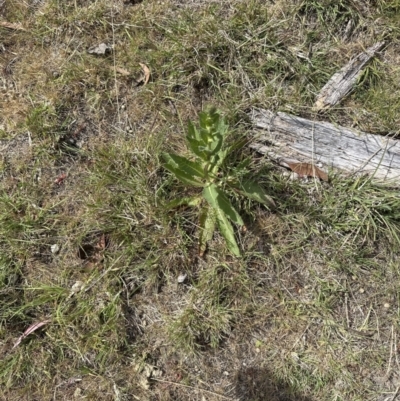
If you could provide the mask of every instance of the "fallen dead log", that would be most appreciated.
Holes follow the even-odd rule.
[[[362,73],[362,70],[370,60],[384,46],[385,42],[378,42],[369,48],[364,52],[358,55],[351,60],[343,67],[339,71],[333,75],[320,91],[314,105],[314,110],[317,111],[328,108],[336,104],[351,91]]]
[[[360,132],[326,122],[313,121],[281,112],[275,113],[268,110],[254,109],[251,113],[251,118],[254,125],[260,132],[249,146],[255,150],[266,155],[281,165],[293,169],[290,164],[302,163],[317,166],[321,171],[335,169],[354,174],[368,174],[376,182],[383,182],[397,187],[400,186],[400,141],[392,138]],[[317,177],[319,174],[311,174]]]

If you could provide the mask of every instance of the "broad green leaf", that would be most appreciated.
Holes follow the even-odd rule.
[[[189,121],[188,126],[188,133],[186,137],[187,140],[189,144],[189,147],[192,151],[195,154],[205,161],[208,161],[208,154],[204,151],[207,146],[207,142],[203,141],[200,134],[197,129],[192,122]]]
[[[190,175],[195,176],[201,178],[205,177],[203,166],[199,163],[191,161],[184,157],[174,154],[164,153],[163,156],[166,161],[167,165],[172,165],[176,168],[178,168],[184,171]]]
[[[199,122],[201,130],[208,131],[206,132],[211,132],[212,128],[217,124],[220,117],[219,113],[215,107],[213,107],[209,109],[210,110],[200,112],[199,115]]]
[[[186,184],[195,186],[200,187],[205,187],[201,180],[204,176],[204,172],[200,165],[200,164],[192,162],[183,157],[176,155],[165,153],[163,153],[163,157],[165,161],[164,167],[174,174],[177,178]]]
[[[212,156],[218,154],[221,150],[228,127],[223,118],[220,114],[217,109],[213,108],[212,109],[199,113],[199,129],[196,128],[192,122],[189,122],[187,139],[191,150],[204,161],[211,161]]]
[[[190,147],[193,151],[195,153],[205,161],[213,161],[212,159],[220,152],[223,145],[223,139],[218,133],[212,137],[205,147],[202,143],[195,143],[193,139],[191,145],[190,143]]]
[[[220,209],[225,214],[234,222],[240,225],[244,225],[242,218],[232,205],[226,196],[223,191],[214,184],[210,184],[203,188],[203,195],[204,197],[214,209]]]
[[[267,206],[273,208],[276,206],[273,200],[260,185],[255,182],[247,180],[237,184],[237,188],[245,195],[249,198],[254,200]]]
[[[218,133],[217,133],[213,135],[209,141],[208,146],[208,151],[210,155],[217,155],[220,151],[222,147],[223,143],[223,136]]]
[[[191,121],[189,121],[188,126],[188,138],[192,138],[198,141],[201,141],[201,137],[197,129]]]
[[[222,135],[226,131],[227,127],[225,120],[221,115],[220,111],[214,107],[206,111],[199,113],[200,128],[206,130],[210,132],[214,131],[215,133],[218,129]]]
[[[172,209],[176,207],[187,205],[192,207],[197,206],[201,203],[202,197],[198,196],[193,196],[195,197],[186,197],[178,199],[175,199],[167,203],[166,208],[168,209]]]
[[[200,215],[200,225],[199,248],[199,256],[203,256],[206,248],[207,242],[212,239],[213,234],[215,230],[216,217],[214,209],[206,205],[203,209]]]
[[[240,256],[240,251],[234,236],[233,228],[231,224],[227,218],[224,212],[220,209],[215,210],[216,217],[220,231],[226,241],[229,250],[236,256]]]
[[[194,154],[199,157],[204,161],[208,161],[209,159],[209,153],[207,152],[207,148],[201,140],[200,141],[194,138],[189,138],[189,136],[187,136],[188,144],[189,142],[189,147]]]
[[[211,166],[209,169],[214,175],[218,175],[218,171],[224,160],[227,154],[227,149],[217,152],[219,153],[212,157]]]
[[[211,108],[210,110],[203,112],[199,113],[200,130],[200,134],[204,142],[210,143],[216,140],[215,136],[217,135],[222,138],[225,136],[228,127],[220,113],[216,108]],[[213,148],[217,147],[214,144]]]
[[[228,128],[229,128],[225,121],[226,120],[222,117],[219,118],[218,124],[216,128],[216,130],[225,140],[225,136],[226,138],[228,132]]]
[[[222,150],[220,150],[213,161],[213,168],[212,170],[215,174],[218,170],[218,168],[222,166],[228,156],[232,154],[235,151],[241,149],[248,143],[248,139],[244,137],[236,141],[231,145]],[[248,158],[249,162],[252,159]],[[239,164],[240,166],[243,162]],[[239,167],[238,165],[237,168]]]

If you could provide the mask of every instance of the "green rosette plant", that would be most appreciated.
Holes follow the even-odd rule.
[[[244,146],[245,141],[240,140],[229,146],[225,145],[228,134],[228,126],[218,110],[213,108],[200,113],[198,127],[189,121],[187,137],[188,147],[191,154],[190,158],[171,153],[163,153],[164,167],[172,173],[175,177],[188,186],[202,188],[198,195],[173,200],[166,207],[173,208],[184,205],[195,207],[199,209],[199,254],[203,256],[208,242],[212,237],[217,225],[230,251],[236,256],[240,256],[240,251],[236,240],[232,223],[244,227],[244,223],[242,218],[231,202],[229,194],[233,191],[236,195],[248,197],[268,207],[273,207],[274,203],[272,199],[260,185],[248,177],[249,173],[248,168],[250,160],[246,159],[236,166],[230,166],[226,162],[228,155]]]

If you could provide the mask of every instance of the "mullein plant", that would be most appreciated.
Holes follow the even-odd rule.
[[[260,185],[248,178],[250,159],[246,159],[235,166],[227,164],[227,159],[230,154],[244,146],[246,141],[240,140],[230,146],[225,145],[228,134],[228,126],[218,110],[212,108],[199,114],[199,123],[197,127],[190,121],[187,136],[188,148],[191,154],[189,158],[180,155],[169,153],[163,153],[164,167],[172,173],[175,177],[188,186],[202,188],[197,195],[174,200],[167,205],[169,209],[184,205],[198,208],[200,233],[199,238],[199,253],[201,257],[204,253],[208,242],[212,237],[217,225],[230,251],[236,256],[240,256],[240,251],[235,238],[233,223],[244,228],[244,221],[229,199],[229,193],[234,193],[238,196],[245,196],[269,207],[275,206],[273,200]]]

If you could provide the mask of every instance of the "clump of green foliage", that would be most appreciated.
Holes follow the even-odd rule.
[[[240,226],[244,226],[243,219],[229,200],[229,194],[234,193],[238,196],[245,196],[269,207],[274,206],[274,202],[262,187],[249,178],[248,166],[250,161],[246,159],[236,166],[228,163],[228,156],[245,145],[244,141],[240,140],[227,147],[226,141],[228,134],[228,126],[218,110],[213,108],[199,114],[199,126],[197,127],[189,121],[187,140],[189,149],[192,154],[190,158],[170,153],[162,153],[165,161],[164,166],[186,185],[196,187],[203,188],[201,193],[197,195],[174,200],[168,204],[169,208],[185,205],[199,208],[199,225],[200,229],[199,244],[199,254],[204,255],[207,243],[212,237],[217,225],[226,242],[229,249],[235,256],[240,256],[240,251],[235,238],[232,222]]]

